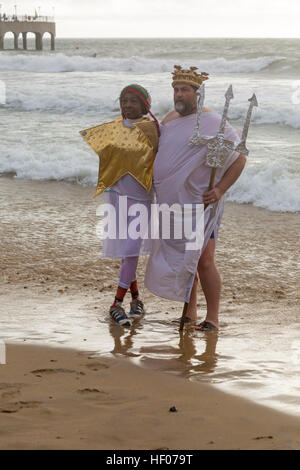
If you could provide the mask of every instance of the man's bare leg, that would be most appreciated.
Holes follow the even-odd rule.
[[[218,270],[216,266],[214,257],[215,247],[215,239],[210,239],[205,249],[200,258],[198,265],[198,272],[201,285],[206,299],[207,307],[207,314],[205,320],[211,323],[217,327],[219,326],[218,319],[219,313],[219,309],[221,293],[221,278]]]
[[[196,273],[193,285],[191,292],[188,306],[186,314],[186,317],[191,319],[194,322],[198,321],[197,320],[197,299],[198,281],[198,277],[197,273]]]

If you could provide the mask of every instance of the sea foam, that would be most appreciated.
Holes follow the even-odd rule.
[[[7,93],[6,102],[0,106],[15,111],[28,111],[50,112],[56,114],[92,115],[98,113],[101,109],[101,116],[112,116],[118,109],[118,96],[119,90],[117,86],[110,86],[101,82],[97,85],[91,85],[87,87],[79,87],[75,84],[66,86],[65,84],[53,82],[51,88],[46,84],[36,84],[33,91],[31,83],[24,83],[22,87],[7,87]],[[259,103],[259,107],[254,109],[251,120],[253,124],[277,124],[286,126],[296,129],[300,129],[300,105],[292,104],[292,89],[282,87],[280,94],[275,86],[271,91],[269,87],[264,89],[263,85],[258,89],[257,96]],[[172,97],[168,86],[166,91],[156,87],[154,95],[152,110],[159,117],[163,117],[172,107]],[[231,103],[228,116],[232,120],[245,119],[247,108],[247,97],[236,97]],[[209,107],[222,114],[223,108],[223,93],[217,88],[209,92]],[[285,96],[282,95],[285,90]]]
[[[16,70],[29,72],[44,73],[83,72],[101,72],[106,71],[148,73],[156,73],[169,72],[173,69],[174,63],[174,59],[153,59],[138,57],[123,58],[103,57],[69,56],[62,53],[37,55],[31,54],[10,54],[3,51],[0,55],[0,70]],[[263,56],[255,58],[247,59],[228,60],[222,57],[209,60],[199,60],[196,65],[202,70],[206,70],[209,73],[249,73],[258,72],[267,68],[272,64],[280,62],[285,57],[277,56]],[[194,60],[184,62],[194,62]]]
[[[47,152],[36,149],[25,149],[20,146],[12,150],[0,149],[1,156],[0,165],[0,173],[14,173],[16,177],[35,180],[64,180],[76,182],[81,184],[96,185],[98,170],[98,156],[85,147],[86,146],[79,135],[72,144],[50,143],[47,148]],[[279,160],[269,158],[257,163],[250,158],[244,171],[233,187],[228,191],[228,200],[240,203],[249,203],[272,211],[293,212],[300,212],[300,174],[293,170],[292,162],[283,158]]]
[[[228,193],[228,200],[239,203],[251,203],[255,206],[267,209],[271,211],[290,212],[300,212],[300,174],[292,171],[284,158],[279,161],[275,160],[266,160],[262,165],[250,164],[246,168],[240,177]]]

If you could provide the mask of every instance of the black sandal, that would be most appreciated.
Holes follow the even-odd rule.
[[[218,329],[215,325],[210,322],[206,321],[202,321],[202,322],[198,324],[193,326],[194,329],[199,329],[197,330],[203,331],[218,330]]]

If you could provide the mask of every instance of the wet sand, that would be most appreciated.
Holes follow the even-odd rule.
[[[17,411],[2,415],[12,431],[3,448],[52,448],[94,448],[156,448],[165,446],[170,448],[211,448],[213,440],[216,448],[298,448],[299,422],[300,407],[298,375],[300,359],[299,312],[299,214],[273,213],[247,205],[226,204],[216,256],[223,279],[220,331],[217,335],[186,331],[180,336],[173,320],[180,316],[182,305],[156,298],[140,285],[148,314],[130,329],[124,329],[110,324],[107,314],[117,281],[120,262],[100,259],[100,243],[95,234],[97,206],[102,200],[92,199],[93,189],[63,182],[33,182],[1,177],[0,182],[1,214],[0,237],[1,264],[0,307],[1,338],[8,343],[29,343],[77,348],[77,353],[54,350],[30,354],[31,346],[8,346],[8,365],[0,367],[3,385],[23,383],[16,366],[22,370],[23,355],[31,354],[30,364],[35,364],[27,373],[29,395],[8,386],[11,396],[1,389],[1,408],[16,403]],[[83,351],[88,351],[117,372],[106,377],[106,387],[115,391],[116,406],[101,403],[98,392],[87,392],[88,397],[72,388],[78,374],[58,372],[62,389],[56,389],[59,400],[52,423],[53,437],[46,436],[48,410],[44,400],[34,395],[34,380],[39,380],[44,394],[51,396],[49,379],[55,389],[54,371],[36,378],[30,370],[46,368],[51,354],[57,354],[65,369],[80,370]],[[188,427],[192,426],[193,440],[180,440],[174,431],[167,444],[163,437],[163,430],[169,429],[169,422],[153,414],[157,406],[166,405],[169,419],[167,392],[173,388],[192,398],[170,403],[190,411],[184,415],[179,414],[181,434],[188,435]],[[112,426],[106,435],[92,433],[97,414],[93,414],[98,405]],[[238,399],[236,395],[246,396],[255,401],[291,413],[286,416]],[[209,400],[203,408],[202,391],[207,388],[207,398],[217,392],[219,406],[214,407]],[[138,436],[137,427],[143,416],[147,418],[149,436]],[[101,381],[93,386],[92,374],[87,377],[79,374],[79,380],[87,379],[80,388],[101,388]],[[23,425],[28,425],[22,414],[35,419],[25,440],[21,438]],[[117,442],[113,439],[118,414],[123,416],[124,407],[128,412],[124,415]],[[205,305],[203,294],[198,290],[199,318],[203,318]],[[126,428],[125,416],[129,419],[129,409],[133,415],[128,438],[121,435]],[[154,395],[158,401],[150,401],[148,388],[151,384],[161,392]],[[85,432],[75,439],[73,426],[75,420]],[[222,428],[225,412],[230,402],[232,406],[227,417],[228,429]],[[122,377],[122,393],[118,399],[116,391],[118,376]],[[132,384],[139,382],[139,393],[131,398]],[[143,280],[144,262],[141,258],[137,276]],[[19,404],[27,401],[42,402],[38,407]],[[64,440],[56,438],[56,429],[64,429]],[[195,404],[193,387],[198,387],[200,398]],[[245,415],[240,415],[239,402],[245,405]],[[212,433],[207,440],[204,432],[208,425]],[[207,413],[204,428],[200,425],[203,413]],[[46,430],[40,435],[36,432],[39,426]],[[216,386],[234,395],[222,394]],[[239,434],[241,422],[246,434]],[[64,414],[67,396],[70,404]],[[82,415],[76,410],[80,403]],[[128,360],[120,362],[120,358],[125,356]],[[72,368],[68,360],[76,362]],[[68,417],[65,423],[60,415]],[[144,366],[138,369],[133,363]],[[266,437],[276,434],[276,439]],[[124,302],[128,308],[129,298]],[[191,379],[187,381],[176,375]]]
[[[142,369],[125,360],[98,358],[82,352],[29,346],[14,345],[7,348],[7,365],[1,365],[0,400],[1,432],[0,449],[164,449],[273,449],[300,449],[299,419],[272,411],[213,389],[205,384],[193,383],[159,372]],[[168,411],[175,405],[177,412]]]

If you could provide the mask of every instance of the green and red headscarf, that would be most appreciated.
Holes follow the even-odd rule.
[[[158,134],[159,135],[160,135],[159,124],[156,117],[154,116],[150,110],[151,104],[151,97],[149,93],[145,88],[138,84],[131,84],[123,88],[120,94],[120,105],[123,119],[125,116],[123,112],[121,104],[121,100],[125,93],[132,93],[139,97],[142,102],[145,106],[147,113],[149,113],[154,120],[157,128]]]

